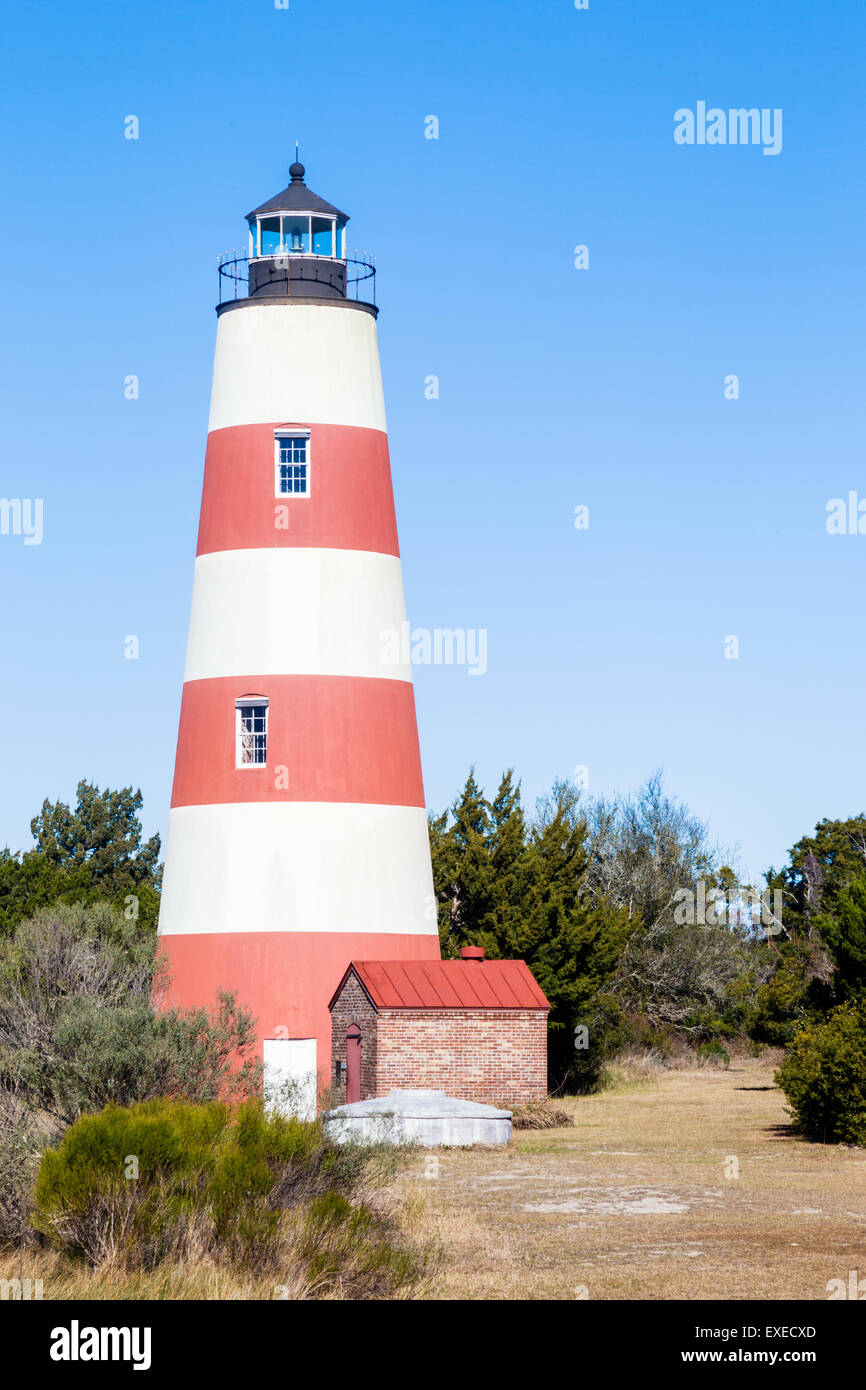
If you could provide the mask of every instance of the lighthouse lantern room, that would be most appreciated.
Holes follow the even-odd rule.
[[[286,188],[248,215],[250,268],[249,291],[251,296],[286,293],[286,285],[292,281],[317,287],[316,294],[325,297],[345,297],[347,285],[345,242],[345,228],[349,217],[307,188],[304,179],[305,170],[303,164],[295,163],[290,168],[291,182]]]

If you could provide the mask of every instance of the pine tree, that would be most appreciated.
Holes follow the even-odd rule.
[[[502,776],[496,796],[490,806],[490,826],[487,838],[487,847],[492,878],[490,909],[480,924],[481,938],[478,942],[490,957],[509,958],[516,954],[520,920],[524,910],[527,843],[527,825],[521,801],[519,784],[514,784],[513,769],[509,769]]]
[[[460,946],[466,944],[485,944],[485,929],[493,910],[493,874],[488,845],[491,822],[491,808],[471,769],[462,792],[451,808],[453,823],[450,830],[452,861],[452,869],[446,889],[450,899],[450,920],[448,938],[449,954],[455,954]]]
[[[574,1063],[574,1030],[581,1023],[590,1028],[590,1045],[594,1050],[601,1039],[594,1035],[615,1009],[602,993],[611,978],[627,940],[634,927],[625,908],[611,908],[605,900],[592,900],[582,891],[589,861],[585,821],[575,815],[568,787],[556,787],[542,822],[534,827],[527,853],[526,896],[516,954],[524,959],[551,1003],[549,1049],[550,1071],[555,1078],[565,1077]]]
[[[822,916],[817,919],[818,929],[832,952],[837,968],[837,973],[834,982],[839,998],[845,1000],[862,993],[866,990],[866,875],[860,875],[837,895],[834,916]]]

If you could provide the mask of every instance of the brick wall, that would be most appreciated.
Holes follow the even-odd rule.
[[[547,1096],[547,1016],[544,1011],[526,1010],[381,1010],[378,1025],[375,1093],[381,1097],[394,1088],[438,1088],[453,1096],[489,1104],[503,1102],[514,1104]]]
[[[346,1063],[346,1032],[351,1025],[357,1025],[361,1031],[361,1100],[376,1096],[377,1037],[377,1014],[367,995],[353,971],[349,976],[332,1010],[332,1073],[329,1079],[331,1087],[335,1084],[337,1062]],[[345,1099],[345,1071],[341,1070],[340,1098],[337,1103]]]

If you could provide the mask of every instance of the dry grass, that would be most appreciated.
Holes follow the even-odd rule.
[[[42,1300],[160,1300],[183,1301],[208,1300],[309,1300],[336,1301],[357,1297],[357,1284],[346,1288],[330,1279],[319,1284],[308,1278],[301,1260],[292,1260],[289,1266],[265,1273],[241,1272],[208,1260],[166,1262],[150,1271],[130,1271],[117,1263],[96,1269],[46,1249],[25,1249],[18,1252],[0,1251],[0,1280],[31,1280],[30,1294],[33,1298],[33,1281],[42,1280]],[[392,1296],[399,1301],[432,1296],[432,1275]],[[411,1203],[407,1219],[426,1240],[430,1237],[418,1224],[417,1203]]]
[[[793,1134],[781,1092],[774,1086],[772,1059],[737,1058],[728,1070],[709,1066],[679,1071],[625,1068],[614,1087],[596,1096],[557,1102],[572,1114],[575,1127],[518,1133],[507,1150],[441,1151],[437,1177],[431,1179],[425,1157],[401,1181],[417,1195],[406,1221],[442,1240],[445,1259],[427,1296],[442,1299],[734,1299],[827,1299],[826,1283],[855,1269],[866,1275],[866,1149],[810,1144]]]
[[[543,1101],[530,1101],[523,1105],[512,1107],[512,1126],[514,1130],[545,1130],[573,1126],[574,1121],[570,1112],[557,1102],[548,1099]]]
[[[293,1299],[309,1297],[314,1293],[296,1270],[265,1277],[235,1273],[210,1262],[165,1264],[152,1271],[131,1273],[116,1266],[95,1270],[55,1253],[42,1250],[27,1250],[20,1254],[0,1252],[0,1279],[43,1280],[42,1296],[46,1300],[174,1300],[271,1299],[287,1296]]]

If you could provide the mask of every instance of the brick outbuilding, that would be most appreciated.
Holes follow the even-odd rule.
[[[545,1097],[547,1090],[547,1017],[550,1005],[525,963],[519,960],[485,960],[481,948],[465,947],[456,961],[351,961],[331,1001],[333,1080],[341,1097],[349,1101],[383,1096],[393,1089],[435,1088],[455,1097],[487,1103],[518,1103]]]

